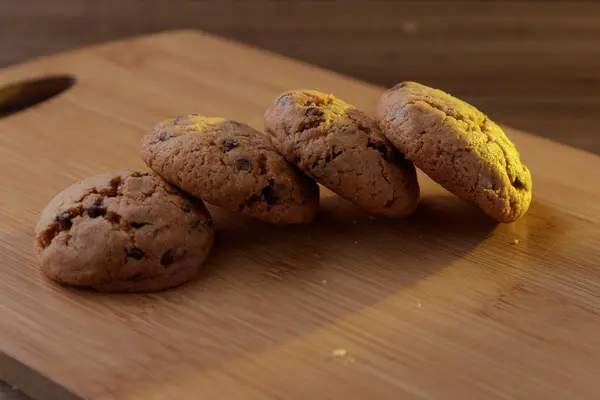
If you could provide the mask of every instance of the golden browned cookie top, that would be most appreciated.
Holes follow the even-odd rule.
[[[36,227],[36,247],[40,257],[42,272],[59,283],[75,286],[89,286],[101,291],[128,292],[158,291],[178,285],[194,277],[210,250],[213,239],[213,229],[211,217],[200,200],[187,198],[154,174],[128,171],[115,171],[87,178],[69,187],[57,195],[45,208]]]
[[[285,160],[275,149],[266,135],[244,124],[221,118],[194,114],[164,121],[156,125],[153,130],[141,139],[141,156],[148,166],[166,180],[188,193],[214,205],[273,223],[302,223],[311,221],[317,211],[319,199],[318,185]]]
[[[413,82],[402,82],[382,95],[377,107],[377,118],[379,125],[386,137],[418,167],[448,190],[462,198],[476,204],[490,216],[501,222],[511,222],[521,217],[527,210],[531,201],[532,180],[530,170],[521,162],[519,152],[500,127],[475,107],[442,91]]]
[[[379,129],[374,121],[353,106],[331,95],[312,90],[294,90],[281,94],[265,112],[265,131],[270,134],[273,144],[282,155],[308,175],[339,195],[372,213],[394,217],[402,217],[411,214],[418,204],[419,190],[414,166],[395,150]]]

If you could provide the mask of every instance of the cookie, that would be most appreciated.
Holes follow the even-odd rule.
[[[244,124],[220,118],[194,114],[164,121],[155,126],[153,130],[141,139],[141,157],[150,168],[166,180],[188,193],[214,205],[277,224],[305,223],[312,220],[318,208],[319,200],[318,185],[285,160],[273,147],[268,136]]]
[[[530,205],[532,193],[532,181],[529,169],[521,162],[519,153],[500,127],[475,107],[442,91],[413,82],[402,82],[382,95],[378,103],[376,112],[378,123],[387,138],[419,168],[449,191],[460,197],[477,205],[489,216],[501,222],[512,222],[524,215]]]
[[[404,217],[410,215],[417,206],[419,198],[419,186],[417,181],[415,167],[391,145],[376,125],[375,121],[351,105],[331,95],[312,90],[298,90],[284,93],[267,109],[264,119],[266,132],[270,134],[274,145],[285,158],[318,182],[344,198],[371,213],[391,217]]]
[[[54,281],[70,286],[87,287],[106,292],[142,292],[159,291],[180,285],[195,276],[211,249],[214,235],[212,220],[202,201],[188,198],[153,174],[128,171],[115,171],[87,178],[69,187],[55,197],[44,210],[36,227],[36,246],[43,273]]]

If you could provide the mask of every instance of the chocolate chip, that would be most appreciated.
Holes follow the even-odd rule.
[[[60,212],[56,215],[55,220],[61,230],[66,230],[70,229],[72,225],[72,221],[71,220],[74,216],[71,212],[67,211],[63,211],[65,212]]]
[[[306,110],[305,114],[307,117],[314,116],[321,116],[323,115],[323,111],[321,109],[312,107]]]
[[[167,131],[161,131],[159,135],[159,140],[161,141],[165,141],[171,138],[171,133]]]
[[[97,217],[105,215],[107,211],[107,207],[103,205],[103,201],[102,199],[98,199],[94,201],[92,205],[86,208],[85,209],[85,213],[92,218],[97,218]]]
[[[346,111],[346,115],[353,121],[356,123],[358,129],[366,133],[369,135],[372,129],[371,123],[368,118],[363,112],[356,109],[350,109]]]
[[[276,104],[281,105],[281,106],[289,104],[291,99],[291,95],[290,93],[286,93],[281,95],[276,99]]]
[[[240,170],[244,170],[248,171],[251,170],[251,163],[249,159],[245,157],[236,157],[234,160],[235,165],[236,169]]]
[[[147,172],[134,172],[130,175],[133,177],[144,177],[149,175],[149,173]]]
[[[185,117],[181,116],[178,116],[174,121],[174,125],[177,125],[181,124],[185,121]]]
[[[304,131],[318,127],[322,122],[321,120],[317,119],[313,120],[311,120],[302,122],[299,127],[299,130],[303,132]]]
[[[171,264],[176,261],[182,258],[185,253],[186,252],[182,249],[178,248],[171,248],[166,251],[161,258],[161,264],[166,266]]]
[[[394,205],[394,204],[396,200],[394,199],[387,201],[384,206],[384,208],[389,208]]]
[[[150,223],[142,222],[137,222],[133,221],[135,222],[131,222],[131,227],[135,229],[138,229],[148,225],[152,225]]]
[[[384,144],[378,145],[369,140],[367,146],[369,148],[371,148],[377,150],[383,157],[385,161],[388,161],[388,150],[386,146]]]
[[[515,177],[515,181],[512,184],[516,189],[521,190],[525,189],[525,186],[523,182],[517,177]]]
[[[276,183],[273,179],[269,179],[269,185],[263,188],[261,192],[264,198],[268,205],[273,205],[280,200],[280,194],[286,189],[285,185],[280,184]]]
[[[245,205],[249,207],[253,205],[253,204],[262,200],[262,196],[260,195],[254,194],[248,198],[244,201]]]
[[[238,147],[239,143],[234,139],[225,139],[223,143],[224,152],[226,153],[232,150],[237,147]]]
[[[106,217],[107,220],[115,224],[120,224],[121,218],[122,217],[118,214],[114,212],[107,212]]]
[[[140,248],[132,247],[129,247],[125,248],[125,254],[127,258],[132,258],[137,260],[141,260],[145,256],[144,252],[139,249]]]
[[[189,202],[185,201],[180,205],[180,209],[185,212],[190,212],[191,210],[191,204]]]

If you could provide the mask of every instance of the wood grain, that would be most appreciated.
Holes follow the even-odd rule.
[[[178,28],[193,28],[215,33],[380,85],[389,86],[400,80],[413,79],[457,94],[485,109],[494,117],[511,126],[600,154],[600,112],[600,2],[592,1],[421,1],[376,1],[368,0],[326,1],[221,0],[217,1],[163,0],[0,0],[0,36],[7,39],[0,41],[0,65],[24,61],[38,56],[139,34]]]
[[[194,282],[174,291],[154,295],[112,296],[57,287],[40,277],[33,251],[33,228],[41,209],[53,195],[79,178],[109,169],[144,167],[137,155],[138,138],[159,119],[192,112],[220,115],[262,128],[262,111],[282,90],[305,86],[331,92],[370,111],[382,88],[258,50],[189,31],[182,31],[110,44],[40,60],[0,71],[0,83],[51,73],[71,73],[78,79],[73,89],[37,108],[0,120],[0,278],[0,351],[86,399],[182,399],[215,398],[238,399],[313,398],[444,399],[451,397],[486,399],[595,399],[600,388],[597,376],[600,369],[600,270],[600,186],[600,157],[514,130],[508,130],[534,176],[534,201],[528,215],[512,225],[497,225],[420,174],[423,198],[417,214],[405,220],[372,219],[326,191],[316,223],[302,227],[274,227],[211,208],[218,229],[217,242],[203,274]],[[334,349],[347,349],[347,357],[333,357]],[[29,386],[20,384],[26,392],[37,395]],[[22,381],[40,378],[32,373]]]

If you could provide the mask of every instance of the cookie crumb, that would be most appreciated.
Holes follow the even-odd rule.
[[[333,357],[336,358],[344,358],[348,356],[348,353],[346,349],[342,348],[337,348],[339,349],[334,349],[332,352]]]
[[[417,306],[418,308],[422,308],[422,305],[420,301],[417,301]]]
[[[518,239],[514,239],[512,242],[513,245],[515,245],[519,244],[519,240]]]
[[[327,280],[325,278],[323,281],[322,279],[322,284],[327,284]]]
[[[355,224],[358,222],[355,220],[353,220],[352,223]]]
[[[374,221],[375,220],[375,216],[371,215],[369,215],[369,220]]]
[[[358,241],[354,241],[354,244],[358,244],[361,242]]]
[[[229,139],[224,140],[223,144],[224,152],[228,152],[238,147],[239,145],[238,141],[237,140],[228,138]]]
[[[409,34],[416,34],[419,30],[419,25],[417,21],[413,21],[407,20],[402,23],[402,29],[404,33]]]

